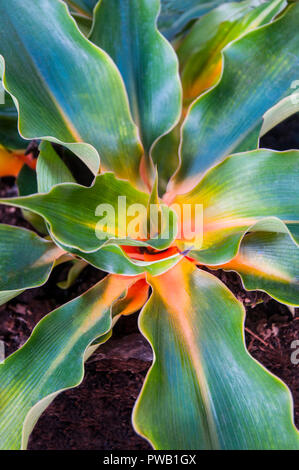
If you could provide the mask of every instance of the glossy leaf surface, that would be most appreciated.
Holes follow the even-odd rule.
[[[17,100],[20,116],[19,125],[22,135],[28,139],[45,137],[49,140],[69,144],[68,147],[78,155],[96,175],[99,167],[99,153],[102,168],[115,171],[119,176],[133,179],[137,178],[141,153],[141,149],[136,130],[130,115],[126,93],[119,72],[109,57],[102,51],[91,43],[80,33],[65,4],[58,0],[42,0],[33,3],[29,0],[13,0],[0,4],[0,53],[4,57],[5,65],[4,83],[6,88]],[[44,10],[48,14],[41,14]]]
[[[224,68],[221,80],[217,86],[207,93],[198,98],[192,106],[183,127],[181,157],[181,166],[175,178],[176,189],[183,193],[194,186],[202,174],[226,156],[232,153],[260,121],[265,112],[286,96],[294,92],[291,88],[295,76],[299,76],[299,59],[298,55],[299,37],[296,33],[299,19],[299,4],[294,4],[279,20],[249,33],[244,37],[228,46],[224,52]]]
[[[59,257],[64,252],[51,242],[41,238],[31,231],[18,227],[0,224],[0,302],[1,304],[14,297],[24,290],[42,285],[47,281],[52,269],[55,259]]]
[[[235,258],[226,265],[222,266],[223,269],[234,270],[240,274],[244,285],[247,290],[263,290],[279,301],[286,304],[299,306],[299,247],[293,241],[287,233],[256,232],[246,235],[242,241],[239,252]]]
[[[95,183],[92,187],[84,187],[77,184],[68,183],[57,185],[48,194],[40,194],[26,197],[0,200],[3,203],[31,210],[42,216],[49,223],[53,237],[63,244],[85,252],[92,252],[98,249],[110,239],[113,243],[124,244],[148,245],[158,249],[165,249],[171,244],[177,233],[176,218],[174,212],[165,207],[161,206],[162,214],[162,220],[161,233],[155,234],[158,236],[147,240],[146,226],[147,214],[146,210],[149,197],[148,195],[135,189],[129,182],[117,179],[111,172],[97,176]],[[144,239],[137,239],[135,228],[139,229],[140,223]],[[145,213],[143,218],[141,208]],[[134,221],[137,216],[136,224]]]
[[[0,449],[19,449],[27,445],[26,435],[22,444],[22,433],[24,422],[27,416],[26,426],[32,427],[28,421],[28,414],[34,406],[40,407],[42,400],[46,400],[61,390],[76,386],[82,381],[84,371],[83,364],[84,354],[87,348],[95,338],[108,332],[111,327],[111,305],[122,296],[134,281],[126,278],[107,277],[84,294],[52,312],[43,319],[34,330],[30,338],[22,348],[8,358],[0,367],[1,410],[0,415]]]
[[[135,121],[139,128],[141,137],[145,149],[148,153],[152,145],[160,136],[170,130],[179,119],[181,110],[181,86],[178,74],[178,63],[176,55],[171,46],[157,30],[156,21],[159,9],[160,0],[101,0],[95,11],[95,19],[90,39],[107,52],[117,65],[123,77],[129,97],[132,114]]]
[[[166,274],[150,280],[154,292],[141,314],[140,329],[153,347],[155,359],[134,411],[134,424],[137,431],[151,442],[156,449],[188,450],[195,449],[299,449],[299,434],[293,423],[291,394],[281,381],[270,374],[251,357],[245,349],[243,331],[244,311],[241,305],[224,285],[214,276],[198,269],[191,262],[184,261]]]
[[[203,243],[201,250],[193,251],[189,254],[204,264],[222,264],[232,259],[237,253],[240,240],[248,229],[262,231],[281,231],[281,225],[270,219],[275,217],[284,222],[297,226],[299,221],[299,187],[298,183],[299,173],[299,151],[279,152],[267,150],[258,150],[231,156],[208,172],[201,182],[188,194],[178,197],[175,202],[182,204],[202,204],[204,217],[203,228]],[[254,228],[257,221],[261,224],[263,218],[271,218],[264,224]],[[187,245],[192,248],[192,240]],[[293,233],[293,227],[289,228]]]
[[[207,0],[161,0],[161,12],[159,18],[159,28],[168,39],[174,39],[176,35],[183,31],[187,24],[192,20],[200,17],[219,5],[228,1],[229,0],[213,0],[215,1]]]
[[[284,0],[273,0],[266,2],[262,0],[246,0],[239,3],[234,2],[225,4],[213,10],[198,21],[193,27],[189,33],[179,46],[177,53],[180,61],[182,81],[185,101],[189,103],[196,98],[204,91],[217,83],[221,75],[222,67],[222,58],[221,51],[230,43],[251,30],[269,22],[287,5]]]

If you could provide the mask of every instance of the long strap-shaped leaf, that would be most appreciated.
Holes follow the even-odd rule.
[[[266,2],[263,0],[246,0],[239,3],[231,2],[233,3],[224,4],[213,10],[198,21],[180,44],[177,52],[180,61],[184,98],[189,103],[199,96],[203,91],[209,88],[219,80],[221,74],[222,62],[221,52],[225,46],[242,35],[257,27],[270,22],[286,5],[285,0],[271,0]]]
[[[51,226],[51,230],[55,238],[66,245],[74,247],[84,251],[93,251],[100,247],[104,242],[96,237],[96,228],[97,224],[105,214],[104,209],[111,205],[115,212],[116,218],[118,214],[119,195],[126,198],[124,207],[137,203],[147,206],[148,195],[138,191],[126,181],[116,179],[112,172],[97,176],[95,183],[92,187],[86,187],[75,184],[61,184],[52,188],[51,192],[44,194],[39,194],[26,197],[2,200],[5,203],[14,205],[31,210],[43,216]],[[114,221],[109,219],[107,227],[107,236],[116,235],[113,225]],[[107,206],[103,206],[103,212],[96,214],[97,207],[101,204],[107,204]],[[103,222],[103,233],[105,229],[105,225]]]
[[[160,256],[155,255],[144,260],[145,256],[140,253],[135,247],[121,246],[112,243],[102,247],[96,251],[88,253],[68,247],[55,240],[56,244],[66,251],[84,260],[98,269],[108,273],[129,276],[136,276],[144,273],[148,273],[154,276],[162,274],[174,266],[181,260],[182,256],[175,247],[162,252]]]
[[[141,151],[136,129],[130,115],[125,89],[118,70],[106,54],[90,42],[80,33],[65,4],[59,0],[12,0],[0,4],[0,51],[5,61],[5,72],[4,81],[6,88],[17,100],[20,120],[19,125],[22,135],[28,139],[45,137],[51,140],[75,145],[67,146],[80,156],[95,174],[98,170],[99,164],[98,153],[100,153],[102,168],[114,170],[119,176],[135,180],[138,174]]]
[[[148,297],[149,286],[144,279],[138,280],[128,288],[125,295],[115,302],[112,306],[112,327],[113,327],[121,315],[129,315],[141,309],[145,303]],[[22,448],[26,448],[29,437],[37,421],[42,413],[52,402],[61,391],[60,390],[44,398],[31,408],[25,419],[23,427]],[[112,328],[107,333],[96,338],[91,345],[85,351],[83,359],[85,363],[91,355],[97,350],[99,346],[109,340],[112,335]]]
[[[31,231],[22,228],[0,224],[0,305],[14,297],[26,289],[39,286],[46,282],[51,272],[55,259],[63,254],[63,250],[59,248],[51,242],[43,239]]]
[[[136,275],[148,272],[153,276],[161,274],[169,269],[179,262],[182,256],[180,253],[175,252],[164,258],[163,259],[150,261],[137,260],[132,257],[127,256],[121,247],[117,245],[109,245],[103,247],[97,251],[92,253],[86,253],[75,250],[71,250],[71,252],[85,260],[90,264],[103,271],[116,274],[127,275]]]
[[[165,0],[161,0],[162,9],[159,18],[159,28],[168,39],[172,39],[183,30],[190,21],[205,14],[222,3],[226,3],[230,0]]]
[[[152,145],[160,136],[170,130],[179,119],[181,110],[181,87],[178,72],[178,63],[176,55],[171,46],[158,31],[156,25],[156,18],[158,14],[160,4],[160,0],[101,0],[95,11],[95,18],[92,32],[90,39],[106,51],[117,65],[123,77],[127,90],[134,119],[140,130],[142,140],[145,149],[148,153]]]
[[[233,2],[224,4],[213,10],[198,21],[180,44],[177,50],[180,65],[184,95],[184,114],[187,110],[191,102],[205,90],[217,82],[221,74],[222,64],[222,51],[227,44],[254,28],[271,21],[276,14],[285,4],[284,0],[273,0],[266,2],[262,0],[246,0],[239,3]],[[159,171],[159,182],[162,192],[164,192],[170,179],[178,168],[179,164],[181,122],[170,133],[162,137],[153,148],[152,158]],[[248,151],[258,148],[259,137],[262,125],[262,118],[252,133],[240,142],[234,152]]]
[[[111,173],[104,173],[97,177],[92,187],[86,187],[70,183],[61,184],[56,186],[48,193],[19,198],[7,199],[2,200],[2,203],[12,205],[31,210],[42,216],[50,225],[54,237],[61,243],[85,252],[95,251],[110,239],[117,244],[134,244],[149,245],[158,249],[167,248],[172,242],[176,235],[177,228],[175,214],[165,206],[161,206],[162,215],[161,232],[157,234],[147,241],[141,241],[147,239],[147,232],[146,228],[148,195],[134,188],[129,182],[118,179]],[[136,212],[140,215],[139,220],[143,230],[141,234],[143,236],[142,240],[138,241],[135,234],[138,220],[134,223]]]
[[[222,267],[224,269],[237,271],[241,275],[244,285],[247,290],[263,290],[279,301],[290,305],[299,306],[299,247],[295,244],[287,233],[259,232],[247,234],[242,241],[238,255],[233,260]]]
[[[292,83],[299,74],[299,38],[297,32],[299,17],[299,4],[293,4],[288,10],[286,14],[274,22],[249,33],[238,41],[233,43],[224,50],[224,66],[222,78],[218,85],[209,92],[201,96],[192,106],[184,124],[182,133],[181,166],[175,178],[176,189],[183,193],[198,182],[200,174],[204,173],[207,169],[234,151],[239,144],[255,127],[260,121],[265,112],[287,95],[293,93]]]
[[[286,228],[280,221],[291,224],[289,228],[296,241],[299,241],[295,227],[299,225],[299,151],[277,152],[269,150],[257,150],[251,152],[233,155],[207,173],[201,182],[188,194],[179,197],[174,201],[180,204],[202,204],[204,216],[203,231],[203,244],[200,250],[193,251],[191,255],[204,264],[222,264],[232,259],[237,253],[240,240],[248,229],[259,231],[287,232]],[[262,218],[270,218],[268,222],[262,223]],[[186,247],[192,248],[192,240]],[[279,221],[271,219],[279,217]],[[258,221],[258,226],[254,227]]]
[[[161,0],[161,6],[162,8],[159,17],[159,28],[167,38],[172,39],[176,34],[180,33],[189,21],[199,17],[222,3],[225,3],[230,0],[216,0],[212,1],[206,0]],[[69,5],[71,9],[91,19],[94,8],[99,0],[65,0]]]
[[[20,449],[22,444],[22,432],[24,421],[32,407],[42,408],[42,399],[48,403],[52,395],[67,388],[77,386],[83,379],[83,360],[85,351],[92,341],[99,336],[104,335],[111,327],[111,307],[127,290],[137,279],[115,276],[109,276],[84,294],[47,315],[37,326],[27,343],[19,350],[8,358],[0,367],[0,449]],[[31,419],[37,419],[34,412]],[[31,427],[27,421],[27,427]]]
[[[299,449],[299,434],[293,423],[291,395],[285,385],[252,359],[245,349],[243,331],[244,311],[241,305],[224,285],[214,276],[198,269],[188,261],[184,261],[167,273],[150,280],[153,290],[152,296],[141,314],[140,323],[141,330],[154,349],[155,359],[135,408],[133,417],[135,429],[152,443],[156,449]]]

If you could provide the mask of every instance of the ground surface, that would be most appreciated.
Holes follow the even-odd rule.
[[[87,362],[85,379],[79,388],[65,392],[57,398],[41,417],[30,439],[29,449],[95,449],[99,450],[124,449],[138,450],[150,448],[148,444],[135,434],[131,425],[131,411],[142,385],[143,380],[151,363],[151,349],[139,333],[137,327],[137,315],[120,320],[115,329],[113,338],[107,343]],[[267,368],[282,379],[290,388],[294,397],[295,421],[299,428],[299,365],[293,365],[291,361],[291,345],[294,340],[299,340],[299,308],[294,312],[263,294],[244,292],[237,274],[219,272],[214,273],[222,279],[246,307],[246,341],[249,352]],[[12,353],[25,342],[36,323],[46,314],[58,306],[80,294],[104,276],[99,270],[89,267],[83,272],[70,290],[64,291],[57,287],[55,283],[66,278],[66,268],[62,266],[55,269],[47,285],[24,293],[0,308],[0,338],[5,341],[7,355]],[[287,148],[299,148],[298,119],[291,119],[263,139],[263,145],[280,150]],[[29,227],[23,219],[18,209],[0,206],[0,222]],[[0,180],[0,197],[14,196],[16,190],[13,179]],[[288,134],[288,140],[282,137]]]

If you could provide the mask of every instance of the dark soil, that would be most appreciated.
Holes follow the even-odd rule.
[[[115,327],[112,339],[98,350],[87,362],[84,381],[78,388],[67,391],[60,395],[44,413],[33,431],[28,449],[41,450],[67,449],[96,450],[130,450],[149,449],[150,445],[135,434],[131,425],[131,412],[147,371],[151,363],[151,349],[137,330],[137,315],[121,319]],[[299,340],[299,309],[292,311],[264,294],[256,292],[249,293],[242,288],[238,275],[221,271],[213,271],[234,293],[245,306],[247,314],[245,327],[247,348],[254,358],[279,377],[288,385],[293,394],[296,425],[299,429],[299,366],[291,364],[291,345],[294,340]],[[5,341],[7,356],[19,348],[28,338],[33,328],[42,317],[56,307],[79,295],[105,275],[92,267],[86,268],[72,287],[66,291],[60,289],[55,285],[66,277],[68,267],[63,265],[55,269],[49,281],[45,286],[25,292],[0,308],[0,339]],[[298,120],[291,118],[262,140],[262,145],[280,150],[288,148],[299,148]],[[0,206],[0,222],[31,228],[18,209]],[[17,194],[13,179],[1,179],[0,184],[0,197],[12,196]],[[289,140],[284,139],[280,136],[289,133]]]

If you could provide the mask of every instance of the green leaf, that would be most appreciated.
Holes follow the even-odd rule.
[[[18,124],[17,122],[18,118],[17,111],[12,99],[8,93],[5,93],[5,104],[0,104],[0,145],[6,148],[14,150],[18,149],[23,150],[27,148],[28,142],[24,141],[20,136],[18,132]],[[0,87],[2,87],[2,83],[0,79]]]
[[[4,83],[7,90],[14,97],[19,109],[19,125],[22,136],[27,139],[42,138],[64,144],[84,161],[94,174],[98,172],[100,155],[102,168],[112,170],[120,177],[135,180],[139,173],[139,165],[142,151],[136,128],[131,119],[125,89],[117,68],[106,54],[90,42],[80,33],[65,4],[58,0],[40,0],[34,3],[30,0],[11,0],[0,5],[0,51],[5,61]]]
[[[228,43],[261,24],[269,22],[285,4],[285,0],[276,0],[266,3],[262,0],[246,0],[239,3],[227,3],[213,10],[198,21],[180,44],[177,50],[179,58],[185,99],[184,104],[186,110],[192,100],[196,98],[204,90],[217,82],[221,74],[222,57],[221,52]],[[159,170],[161,192],[165,192],[170,178],[179,167],[180,139],[180,133],[181,123],[174,130],[160,139],[153,149],[152,158]],[[262,123],[262,119],[249,135],[234,149],[235,153],[252,150],[258,148],[260,134]]]
[[[220,4],[225,3],[230,0],[217,0],[213,1],[207,0],[161,0],[161,11],[158,19],[159,21],[159,28],[167,38],[171,39],[176,35],[181,32],[189,21],[202,15],[214,8]],[[92,18],[93,9],[99,0],[65,0],[72,10],[86,16],[88,18]]]
[[[87,37],[88,37],[92,27],[92,20],[93,10],[98,0],[63,0],[68,4],[70,12],[75,20],[81,32]]]
[[[154,292],[142,312],[139,325],[143,334],[153,347],[155,358],[134,410],[133,420],[136,431],[150,441],[155,449],[197,450],[222,449],[259,449],[299,449],[299,434],[293,422],[291,393],[281,381],[269,373],[250,356],[245,348],[243,326],[245,312],[241,305],[227,288],[214,276],[198,269],[191,263],[185,260],[166,274],[149,280]]]
[[[247,290],[261,290],[266,292],[280,302],[295,306],[299,306],[299,247],[292,240],[288,234],[284,233],[259,232],[247,234],[242,241],[237,256],[230,262],[226,265],[221,266],[223,269],[237,271],[240,275],[244,285]]]
[[[263,118],[263,125],[260,134],[261,138],[263,136],[272,129],[280,123],[288,118],[294,114],[299,112],[299,92],[295,91],[289,96],[285,98],[278,103],[272,108],[266,112]],[[299,82],[294,81],[292,86],[299,86]]]
[[[191,20],[198,18],[223,3],[225,3],[230,0],[217,0],[213,1],[209,0],[161,0],[161,5],[162,7],[158,22],[159,28],[167,38],[171,40],[182,31]]]
[[[159,191],[162,195],[166,192],[169,181],[171,177],[175,172],[179,165],[179,156],[180,134],[180,124],[178,124],[172,131],[165,135],[157,142],[152,151],[152,160],[157,168],[159,175]]]
[[[4,92],[4,103],[2,104],[2,96],[3,90],[1,64],[0,65],[0,177],[7,176],[17,176],[23,165],[23,161],[22,158],[28,143],[20,137],[18,130],[17,119],[17,112],[12,99],[8,93]]]
[[[0,448],[13,450],[26,447],[29,434],[37,418],[53,398],[60,391],[79,385],[82,380],[84,372],[83,361],[86,350],[93,340],[109,331],[111,327],[111,307],[127,290],[137,279],[131,278],[108,276],[84,294],[52,312],[43,319],[34,330],[30,338],[22,348],[5,360],[4,364],[0,365],[0,395],[1,399],[0,422]],[[22,439],[22,432],[25,421],[25,428]]]
[[[78,26],[81,32],[88,38],[91,31],[92,25],[92,20],[85,16],[80,14],[72,13],[73,18],[75,19]]]
[[[125,254],[125,253],[118,245],[111,245],[103,247],[97,251],[92,253],[86,253],[75,250],[71,250],[71,252],[83,259],[93,266],[106,272],[130,276],[145,273],[149,273],[153,276],[159,275],[167,271],[179,262],[183,256],[179,253],[171,254],[167,257],[163,259],[150,261],[144,261],[131,258]]]
[[[39,148],[40,152],[37,163],[37,169],[36,167],[37,174],[38,192],[43,193],[49,192],[53,186],[57,184],[69,182],[74,183],[76,182],[69,169],[68,168],[58,155],[52,146],[49,142],[43,141]]]
[[[91,18],[92,16],[93,10],[98,1],[99,0],[65,0],[68,5],[69,3],[70,8],[73,9],[79,13],[86,16]]]
[[[222,61],[221,51],[231,42],[253,29],[270,22],[287,4],[285,0],[273,0],[266,2],[263,0],[246,0],[239,3],[230,3],[224,4],[213,10],[198,21],[194,25],[189,33],[179,45],[177,52],[180,63],[183,88],[185,101],[190,103],[204,91],[217,83],[221,75]]]
[[[20,196],[25,196],[37,193],[37,178],[36,171],[32,169],[27,165],[24,165],[19,174],[17,180],[18,192]]]
[[[159,182],[159,178],[157,169],[155,169],[154,181],[152,185],[151,192],[148,202],[147,209],[147,226],[148,234],[151,229],[156,233],[160,232],[159,231],[159,225],[161,213],[161,209],[160,204],[158,190]]]
[[[178,72],[178,62],[175,52],[162,35],[157,31],[156,20],[159,9],[159,0],[101,0],[95,10],[95,18],[90,39],[107,52],[117,65],[123,77],[127,90],[133,117],[140,130],[141,138],[145,149],[148,153],[154,142],[162,135],[169,131],[179,119],[181,111],[181,87]]]
[[[234,151],[240,144],[252,131],[260,121],[265,112],[286,96],[294,92],[291,86],[295,77],[299,76],[299,60],[298,56],[299,38],[297,32],[299,17],[299,6],[297,3],[289,7],[288,12],[278,20],[249,33],[244,37],[228,46],[224,51],[224,68],[221,80],[217,86],[207,93],[198,98],[192,106],[184,124],[182,134],[181,165],[175,179],[175,189],[181,192],[185,192],[197,183],[200,175],[204,173],[207,169]]]
[[[288,223],[286,224],[291,233],[292,236],[296,244],[299,245],[299,225],[298,221],[293,223]]]
[[[158,19],[159,21],[159,28],[167,38],[172,39],[176,35],[181,32],[189,21],[202,15],[219,5],[220,4],[230,0],[217,0],[213,1],[207,0],[161,0],[161,11]],[[99,0],[65,0],[70,7],[72,11],[75,11],[84,15],[88,18],[92,18],[93,9]]]
[[[62,289],[65,290],[69,289],[77,279],[81,273],[88,265],[84,260],[77,259],[73,259],[75,260],[71,260],[72,264],[68,272],[67,277],[64,281],[57,282],[57,286]]]
[[[24,165],[21,170],[18,176],[17,181],[18,190],[20,196],[24,196],[31,195],[37,193],[37,176],[36,171],[32,169],[28,166]],[[48,234],[48,231],[45,222],[42,217],[30,211],[22,210],[23,217],[39,232],[44,235]]]
[[[92,187],[85,187],[77,184],[67,183],[55,186],[49,193],[30,196],[22,198],[4,199],[2,203],[28,209],[42,216],[48,222],[52,234],[57,241],[67,246],[86,252],[96,251],[107,242],[111,240],[113,244],[132,244],[142,246],[149,246],[159,249],[167,249],[176,236],[177,226],[175,213],[165,206],[161,206],[162,214],[162,225],[161,232],[147,241],[147,207],[149,195],[137,190],[128,182],[118,179],[111,173],[105,173],[97,177]],[[139,228],[140,224],[144,237],[140,239],[135,232],[135,227]],[[140,212],[141,219],[135,220],[136,210],[144,209],[144,218]]]
[[[26,289],[37,287],[43,284],[47,281],[53,267],[54,261],[64,252],[51,242],[41,238],[31,231],[22,228],[0,224],[0,304],[4,303],[17,295]]]
[[[6,303],[17,296],[21,294],[26,289],[22,289],[18,290],[6,291],[0,292],[0,306]]]
[[[28,413],[26,417],[23,425],[22,440],[22,450],[27,448],[28,443],[30,435],[34,428],[38,420],[41,415],[45,410],[61,392],[61,390],[55,392],[41,400],[32,407]],[[97,350],[100,345],[104,343],[110,339],[112,334],[112,329],[107,334],[102,335],[93,342],[91,346],[86,349],[83,359],[85,363],[93,353]]]
[[[261,131],[262,129],[263,124],[263,120],[261,119],[253,130],[248,134],[247,135],[234,150],[235,153],[247,152],[258,149],[260,144]]]
[[[299,151],[279,152],[268,150],[257,150],[251,152],[239,154],[229,157],[207,173],[201,182],[188,194],[178,197],[174,202],[180,204],[203,204],[204,219],[203,226],[203,244],[200,250],[191,252],[190,256],[205,264],[216,265],[226,263],[236,256],[241,239],[248,230],[260,231],[287,232],[286,227],[280,223],[299,225]],[[192,247],[192,240],[187,245]],[[290,229],[293,234],[292,225]]]
[[[55,240],[56,244],[63,250],[67,251],[73,255],[79,258],[80,261],[86,262],[96,268],[108,273],[129,276],[136,276],[147,272],[153,276],[159,275],[167,271],[174,266],[181,260],[182,256],[176,249],[170,250],[167,253],[163,252],[163,256],[159,259],[158,255],[153,256],[153,259],[145,261],[141,253],[136,250],[131,255],[127,254],[124,247],[112,244],[105,245],[96,251],[88,253],[68,247]]]

